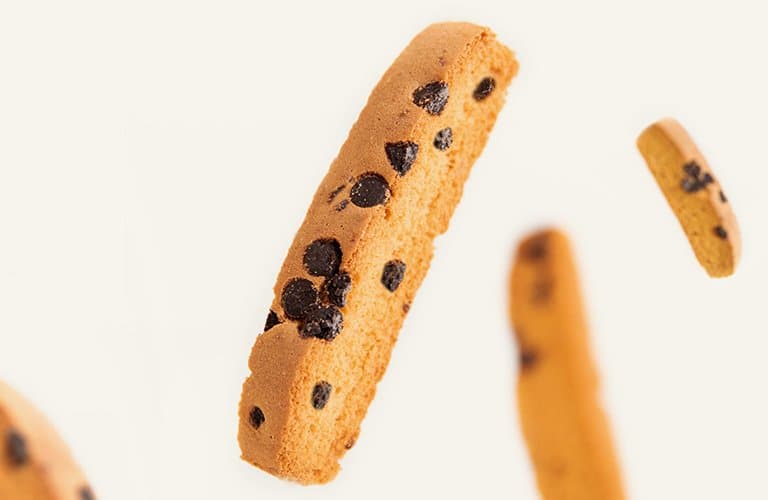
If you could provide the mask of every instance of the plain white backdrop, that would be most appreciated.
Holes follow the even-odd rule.
[[[549,223],[567,228],[578,251],[604,389],[632,499],[768,499],[765,467],[768,444],[766,279],[768,274],[766,127],[768,75],[765,3],[746,1],[545,2],[454,0],[365,2],[143,1],[4,1],[0,2],[0,377],[24,393],[48,414],[72,446],[102,499],[248,499],[537,498],[514,405],[515,354],[506,317],[506,279],[515,242],[527,231]],[[428,23],[461,19],[490,25],[517,54],[522,66],[486,151],[476,165],[448,233],[437,240],[436,259],[409,316],[358,441],[333,484],[308,488],[280,481],[240,461],[236,438],[236,409],[249,351],[265,320],[277,271],[316,187],[381,74],[411,38]],[[744,258],[734,278],[712,281],[700,267],[633,144],[636,136],[648,123],[669,114],[685,123],[711,162],[741,220]]]

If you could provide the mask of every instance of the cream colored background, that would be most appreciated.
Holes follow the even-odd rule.
[[[766,279],[768,275],[766,223],[767,14],[764,2],[645,1],[641,2],[397,1],[344,4],[331,2],[97,1],[4,1],[0,5],[0,375],[45,409],[74,448],[102,499],[249,499],[536,498],[513,407],[514,352],[506,319],[505,282],[513,244],[528,230],[549,222],[565,226],[573,235],[582,267],[604,386],[633,499],[766,499],[765,454],[768,444]],[[357,446],[347,455],[339,479],[323,488],[304,488],[276,480],[238,461],[236,408],[249,350],[264,321],[277,269],[315,189],[380,75],[415,33],[430,22],[452,18],[488,24],[518,53],[521,70],[488,148],[476,166],[448,234],[437,241],[437,257],[410,314]],[[703,273],[634,147],[634,137],[648,123],[664,115],[677,115],[688,127],[712,162],[741,220],[745,246],[742,264],[734,278],[713,282]]]

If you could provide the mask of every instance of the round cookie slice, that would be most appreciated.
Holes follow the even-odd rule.
[[[380,80],[315,195],[305,219],[294,240],[275,285],[275,297],[263,333],[257,339],[248,362],[251,373],[244,384],[240,407],[239,441],[243,459],[275,475],[307,484],[327,482],[337,474],[339,458],[355,443],[361,423],[387,365],[403,320],[431,261],[434,238],[446,230],[471,167],[482,150],[504,101],[506,90],[518,67],[512,52],[497,41],[489,29],[466,23],[433,24],[416,36]]]
[[[741,242],[740,231],[729,201],[706,160],[682,125],[671,117],[654,123],[641,133],[637,140],[637,146],[683,229],[699,262],[711,277],[725,277],[734,273],[740,256]]]
[[[519,371],[517,389],[519,417],[542,500],[620,500],[625,498],[619,465],[612,441],[608,419],[600,403],[597,369],[590,350],[588,329],[574,261],[566,235],[558,230],[546,230],[532,234],[520,244],[512,269],[510,283],[510,315],[519,349]]]
[[[0,381],[0,499],[6,500],[92,500],[96,499],[85,477],[74,460],[67,446],[42,414],[35,409],[17,393]]]

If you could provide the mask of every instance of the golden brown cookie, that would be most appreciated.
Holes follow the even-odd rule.
[[[338,471],[338,459],[354,444],[363,418],[386,367],[401,324],[431,261],[434,238],[446,230],[471,166],[481,152],[504,101],[507,86],[518,69],[513,55],[488,29],[465,23],[434,24],[418,34],[383,76],[316,193],[303,224],[297,234],[275,285],[275,298],[263,333],[257,339],[249,361],[251,373],[244,385],[240,407],[239,441],[243,459],[277,476],[307,484],[330,481]]]
[[[556,230],[545,230],[529,236],[519,246],[511,274],[510,287],[510,313],[519,349],[518,406],[523,432],[534,468],[542,498],[546,500],[618,500],[624,498],[620,469],[612,442],[608,421],[599,401],[598,375],[590,352],[587,325],[579,288],[577,273],[566,235]]]
[[[684,128],[675,119],[667,118],[655,123],[644,130],[637,140],[637,146],[681,225],[700,263],[712,277],[723,277],[732,275],[740,257],[740,234],[737,222],[727,198],[704,157]]]
[[[0,437],[2,445],[0,459],[0,499],[6,500],[91,500],[95,499],[86,479],[71,455],[69,449],[43,415],[5,384],[0,381]]]

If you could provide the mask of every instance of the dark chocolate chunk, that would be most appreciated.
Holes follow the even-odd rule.
[[[251,425],[257,430],[265,421],[265,416],[262,410],[258,406],[254,406],[251,410],[249,414],[249,420]]]
[[[302,337],[308,338],[313,337],[323,340],[332,341],[340,332],[343,326],[343,316],[340,310],[334,305],[315,305],[310,310],[306,316],[304,323],[299,330]]]
[[[90,487],[86,486],[83,486],[79,491],[79,496],[80,500],[95,500],[96,498],[92,491]]]
[[[323,294],[325,299],[331,303],[339,307],[344,307],[346,304],[347,296],[351,288],[351,276],[346,272],[340,272],[326,281],[323,287]]]
[[[386,180],[380,175],[373,173],[368,173],[360,176],[350,191],[350,196],[352,203],[359,207],[366,208],[384,204],[388,200],[390,193],[389,186]]]
[[[540,234],[529,241],[524,247],[522,251],[525,258],[532,261],[538,261],[546,258],[548,251],[548,236],[545,234]]]
[[[309,310],[318,301],[318,293],[313,283],[307,279],[299,278],[295,278],[287,283],[282,291],[281,302],[285,315],[291,319],[303,319]]]
[[[274,311],[270,309],[267,319],[265,324],[264,331],[268,331],[269,330],[275,326],[281,323],[281,322],[277,315]]]
[[[434,138],[433,144],[438,150],[443,151],[447,150],[451,146],[453,141],[452,132],[451,128],[449,127],[438,131]]]
[[[704,173],[704,174],[701,179],[701,183],[705,186],[714,182],[714,178],[708,173]]]
[[[701,171],[701,167],[694,161],[685,164],[683,167],[684,172],[689,176],[696,178],[698,178]]]
[[[481,101],[485,99],[492,93],[495,88],[496,84],[495,80],[491,77],[484,77],[478,84],[473,92],[473,98],[478,101]]]
[[[29,460],[29,452],[26,440],[21,434],[13,430],[9,430],[6,435],[6,453],[12,465],[17,466],[24,466]]]
[[[344,190],[345,186],[346,185],[342,184],[335,189],[329,194],[328,201],[330,203]]]
[[[722,239],[726,239],[728,238],[728,234],[726,230],[721,226],[717,226],[714,228],[714,232],[716,236]]]
[[[330,397],[332,390],[332,385],[325,381],[321,381],[314,386],[312,393],[312,404],[315,409],[319,410],[323,409],[326,405]]]
[[[726,196],[722,190],[719,193],[720,201],[723,203],[727,203],[728,201],[728,199],[726,197]]]
[[[418,144],[408,141],[403,142],[386,143],[385,150],[388,160],[398,175],[403,176],[410,170],[416,159],[419,148]]]
[[[340,202],[339,202],[335,208],[336,211],[339,212],[343,211],[348,205],[349,204],[349,200],[347,199],[345,199]]]
[[[342,257],[342,251],[340,245],[336,239],[319,239],[314,241],[306,247],[303,258],[303,262],[304,266],[311,275],[329,277],[334,275],[338,272]]]
[[[519,366],[521,371],[527,371],[531,369],[538,361],[538,353],[532,349],[528,349],[522,348],[519,354]]]
[[[399,260],[391,260],[385,264],[381,278],[381,281],[385,288],[391,292],[395,292],[403,280],[406,269],[406,264]]]
[[[449,96],[448,86],[445,82],[439,81],[435,81],[416,89],[413,93],[413,103],[426,110],[429,114],[436,115],[440,115],[446,106]]]
[[[700,183],[698,179],[690,177],[685,177],[681,182],[681,188],[687,193],[693,193],[697,192],[703,188],[704,186]]]

